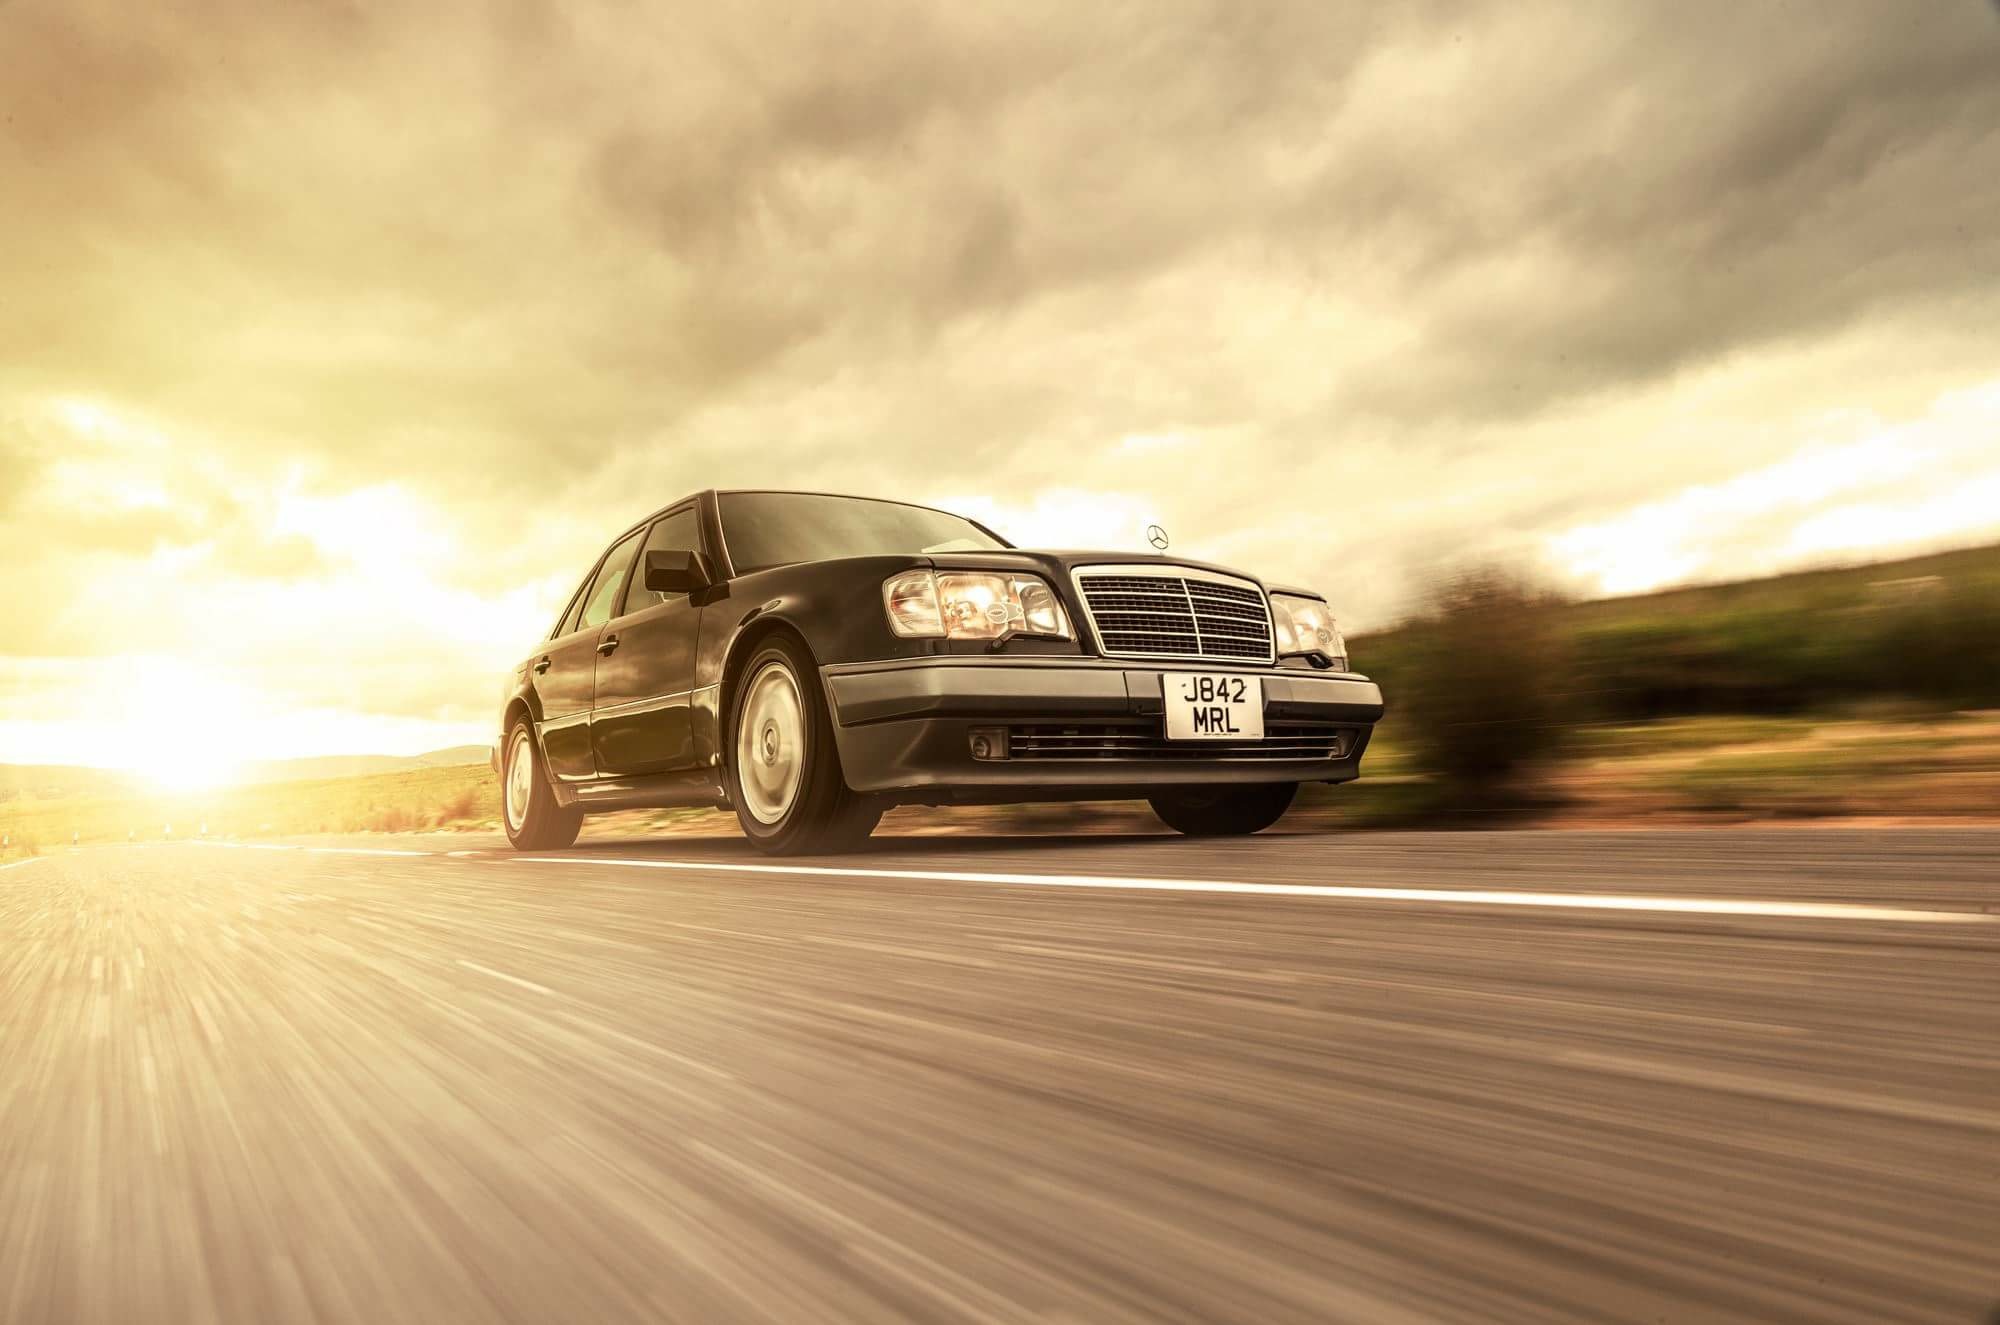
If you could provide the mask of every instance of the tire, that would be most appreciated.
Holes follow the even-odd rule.
[[[1276,824],[1293,802],[1298,789],[1297,783],[1275,783],[1219,788],[1191,788],[1161,793],[1148,800],[1159,819],[1184,835],[1199,837],[1249,835]]]
[[[759,645],[733,678],[724,752],[726,788],[744,834],[760,851],[775,855],[836,852],[854,848],[867,838],[881,818],[883,806],[848,789],[839,763],[831,716],[818,675],[803,644],[789,635],[773,635]]]
[[[561,806],[557,801],[529,721],[523,716],[511,726],[505,745],[501,781],[503,822],[509,841],[517,850],[532,851],[563,849],[575,843],[583,817],[581,808]]]

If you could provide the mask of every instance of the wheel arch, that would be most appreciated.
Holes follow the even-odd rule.
[[[814,675],[800,678],[801,683],[817,686],[823,698],[827,698],[823,678],[819,675],[817,656],[804,630],[783,613],[763,613],[746,622],[731,641],[722,664],[718,685],[716,717],[716,751],[725,762],[730,741],[729,722],[744,666],[760,645],[775,636],[789,636],[803,649]]]
[[[529,738],[539,757],[543,757],[538,727],[540,719],[539,705],[533,692],[529,690],[518,693],[505,704],[503,711],[498,743],[494,748],[493,766],[495,774],[501,781],[502,793],[504,797],[507,752],[511,734],[517,722],[525,719],[528,725]],[[562,796],[558,793],[558,803],[564,803]]]

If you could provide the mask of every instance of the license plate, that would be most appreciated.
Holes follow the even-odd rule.
[[[1262,678],[1229,674],[1167,673],[1161,676],[1168,740],[1260,740],[1264,737]]]

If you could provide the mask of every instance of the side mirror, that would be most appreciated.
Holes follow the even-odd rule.
[[[714,581],[707,558],[699,551],[677,550],[657,550],[646,553],[644,573],[645,590],[661,593],[693,593],[707,587]]]

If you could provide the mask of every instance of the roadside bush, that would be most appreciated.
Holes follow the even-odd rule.
[[[477,789],[468,786],[444,802],[434,816],[439,825],[451,824],[473,819],[479,816],[482,808]]]
[[[1790,713],[1815,706],[1844,689],[1853,670],[1853,640],[1824,618],[1815,618],[1817,628],[1802,628],[1799,618],[1775,613],[1749,613],[1713,618],[1644,619],[1582,629],[1574,636],[1578,680],[1593,716],[1624,721],[1722,713]]]
[[[363,825],[367,831],[398,833],[413,831],[420,826],[417,816],[403,805],[391,805],[373,810],[366,818]]]
[[[1578,686],[1592,716],[1617,722],[1712,714],[1788,714],[1902,699],[1939,707],[2000,704],[2000,586],[1987,579],[1944,584],[1893,602],[1853,600],[1700,615],[1652,614],[1579,625],[1574,634]]]
[[[1956,706],[1975,707],[2000,705],[2000,584],[1990,580],[1969,580],[1949,584],[1875,615],[1854,643],[1854,653],[1865,662],[1872,687]]]
[[[1423,618],[1399,640],[1391,714],[1414,748],[1417,766],[1439,777],[1453,799],[1491,805],[1533,799],[1532,769],[1556,752],[1562,738],[1570,682],[1567,650],[1554,618],[1558,604],[1514,575],[1491,567],[1460,572],[1437,583],[1429,593]]]

